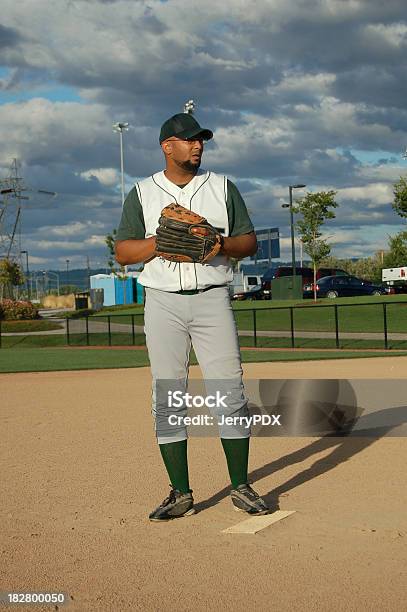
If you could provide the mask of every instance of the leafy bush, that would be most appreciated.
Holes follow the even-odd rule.
[[[4,299],[0,304],[0,319],[7,320],[30,320],[39,318],[38,310],[32,303],[28,301],[24,301],[20,300],[16,301],[8,299]]]

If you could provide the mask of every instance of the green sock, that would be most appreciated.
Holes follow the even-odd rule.
[[[186,493],[190,491],[188,473],[187,450],[187,440],[182,440],[182,441],[164,444],[159,444],[160,451],[172,485],[175,488],[182,492]]]
[[[249,446],[250,438],[225,439],[221,438],[222,445],[225,453],[230,477],[233,489],[240,485],[247,483],[248,473],[248,464]]]

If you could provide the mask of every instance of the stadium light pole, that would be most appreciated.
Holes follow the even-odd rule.
[[[70,260],[68,259],[66,259],[66,268],[67,282],[66,280],[67,286],[67,290],[69,290],[69,266]]]
[[[122,206],[123,208],[125,199],[124,194],[124,167],[123,144],[123,130],[128,131],[129,127],[129,122],[118,122],[113,124],[113,131],[119,133],[120,139],[120,148],[121,170],[121,186]]]
[[[30,302],[31,296],[30,286],[29,277],[29,272],[28,255],[28,251],[26,250],[21,250],[20,253],[21,255],[24,254],[26,255],[26,268],[27,288],[27,293],[28,299]]]
[[[123,210],[125,200],[124,181],[124,166],[123,143],[123,130],[128,131],[129,127],[129,122],[117,122],[113,124],[113,131],[119,133],[120,139],[120,149],[121,171],[121,190],[122,208]],[[125,274],[127,274],[128,270],[127,264],[124,268]]]
[[[292,209],[293,201],[293,197],[292,195],[293,189],[301,189],[307,186],[304,184],[289,185],[289,204],[283,204],[281,208],[289,208],[290,212],[290,220],[291,242],[291,249],[292,271],[292,276],[296,276],[296,269],[295,248],[295,239],[294,228],[293,207]]]

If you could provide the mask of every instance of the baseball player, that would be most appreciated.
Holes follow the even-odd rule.
[[[207,391],[216,387],[217,380],[227,385],[228,395],[227,407],[218,407],[219,422],[229,421],[234,423],[218,426],[231,482],[231,500],[236,509],[255,515],[268,513],[268,506],[247,481],[250,430],[239,419],[248,415],[247,400],[244,395],[241,361],[236,327],[230,302],[228,284],[234,278],[230,258],[242,258],[256,253],[257,241],[245,204],[236,186],[224,176],[200,169],[204,143],[213,137],[212,131],[202,128],[191,114],[181,113],[173,116],[162,125],[159,140],[165,159],[165,169],[135,184],[126,198],[117,234],[116,259],[122,265],[144,262],[144,268],[138,280],[145,288],[145,333],[152,374],[152,411],[158,444],[171,484],[170,495],[149,515],[150,521],[163,521],[188,516],[195,512],[189,480],[187,456],[187,431],[180,418],[170,428],[165,394],[160,386],[163,381],[170,381],[179,390],[186,390],[191,344],[194,349],[204,377]],[[186,406],[177,411],[177,417],[186,415]]]

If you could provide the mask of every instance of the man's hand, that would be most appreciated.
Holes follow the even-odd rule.
[[[115,246],[116,261],[121,265],[126,265],[150,261],[155,257],[156,241],[156,237],[155,236],[145,239],[133,239],[118,241],[116,241]]]

